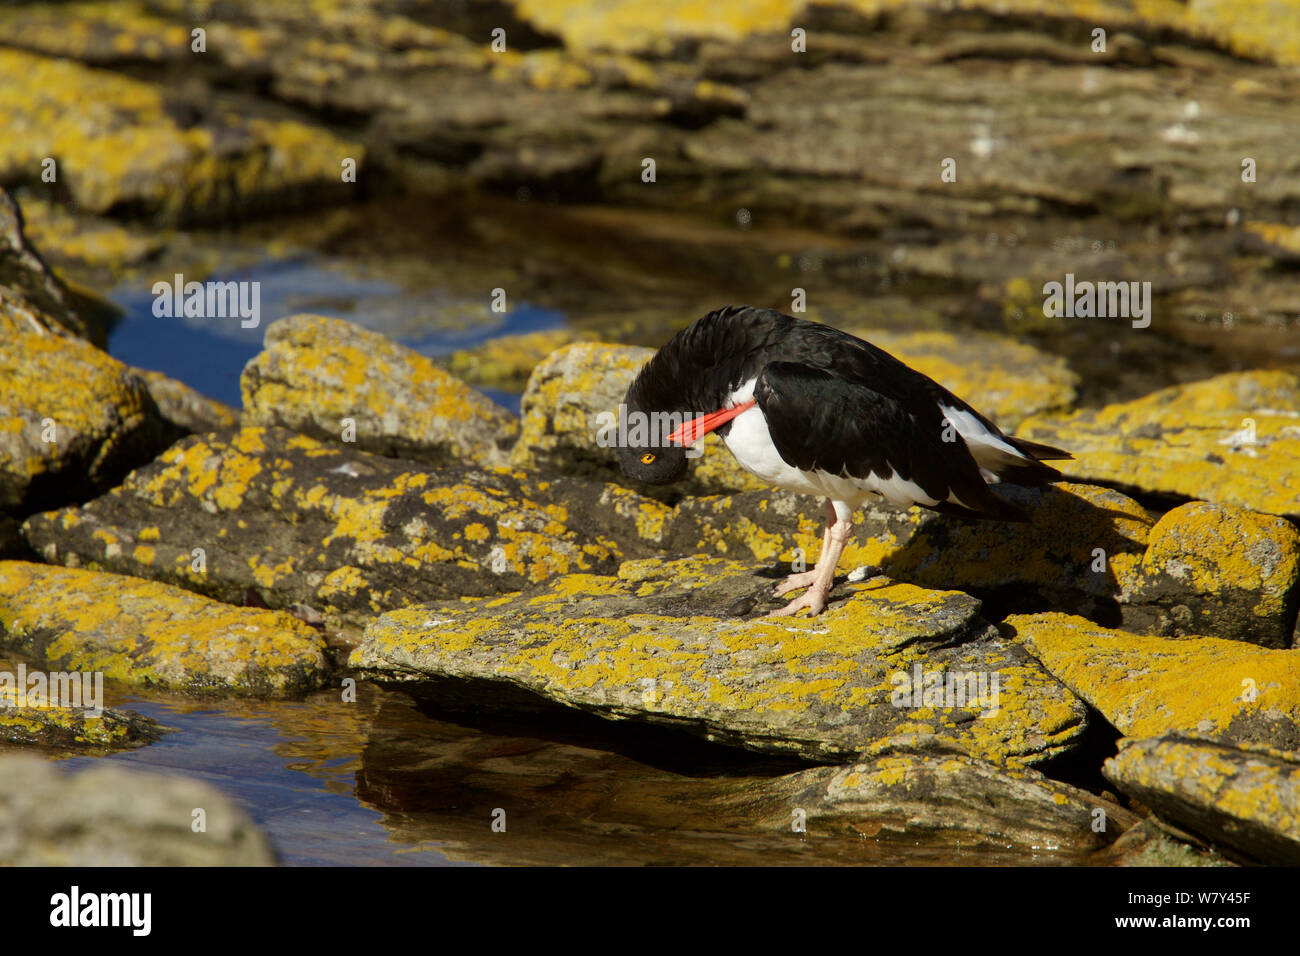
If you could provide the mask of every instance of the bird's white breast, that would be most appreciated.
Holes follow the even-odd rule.
[[[855,506],[871,499],[881,499],[905,508],[914,504],[933,505],[938,500],[927,495],[916,482],[904,479],[895,472],[888,479],[872,474],[861,478],[835,474],[819,469],[803,471],[785,462],[773,442],[764,415],[756,404],[732,420],[730,429],[724,440],[737,462],[748,471],[768,483],[792,491],[823,496]],[[752,397],[754,384],[752,379],[733,394],[732,405],[747,401]]]

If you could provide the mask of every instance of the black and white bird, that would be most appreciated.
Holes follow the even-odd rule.
[[[646,425],[627,428],[617,450],[621,469],[629,478],[662,485],[681,479],[687,468],[687,449],[708,432],[716,430],[741,467],[775,487],[825,497],[827,523],[815,569],[791,575],[774,590],[777,597],[805,586],[807,592],[774,614],[787,616],[807,607],[813,616],[824,610],[839,560],[851,533],[852,510],[864,502],[881,500],[902,507],[917,505],[946,514],[1009,521],[1027,520],[1021,508],[993,494],[989,486],[1002,481],[1037,487],[1063,477],[1042,459],[1070,459],[1069,452],[1004,434],[994,423],[942,386],[872,344],[837,329],[765,309],[733,305],[707,314],[679,333],[642,368],[626,393],[623,414]],[[663,421],[682,423],[670,431],[653,427]]]

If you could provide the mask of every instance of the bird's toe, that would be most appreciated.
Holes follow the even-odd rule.
[[[810,587],[807,592],[784,607],[775,611],[767,616],[772,617],[779,617],[792,616],[802,609],[808,609],[810,617],[818,615],[826,608],[826,592],[816,587]]]
[[[812,584],[815,579],[815,569],[790,575],[773,589],[773,596],[779,597],[792,591]]]

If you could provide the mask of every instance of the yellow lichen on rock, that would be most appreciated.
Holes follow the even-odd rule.
[[[351,665],[379,679],[466,678],[520,686],[554,701],[616,718],[632,717],[706,732],[706,736],[761,750],[798,753],[822,759],[858,753],[882,736],[905,732],[929,733],[958,742],[970,752],[1000,762],[1032,762],[1068,746],[1082,728],[1079,703],[1013,647],[995,640],[961,644],[961,636],[984,631],[974,600],[965,595],[882,581],[855,586],[850,596],[814,619],[740,618],[771,586],[741,564],[703,556],[666,562],[625,562],[618,576],[569,575],[507,600],[446,602],[391,611],[370,625]],[[911,685],[914,667],[967,678],[982,672],[987,699],[962,694],[937,700],[900,700],[899,687]]]
[[[0,507],[50,500],[54,496],[83,494],[149,454],[161,444],[158,413],[143,382],[118,361],[83,340],[14,328],[0,342]]]
[[[1032,417],[1017,429],[1018,436],[1053,444],[1071,451],[1076,459],[1058,464],[1064,473],[1080,480],[1112,482],[1148,491],[1216,501],[1277,515],[1300,516],[1300,377],[1283,371],[1260,371],[1225,374],[1200,382],[1170,387],[1133,401],[1063,417]]]
[[[1074,615],[1049,614],[1009,616],[1001,625],[1054,675],[1128,736],[1145,737],[1178,731],[1219,734],[1254,740],[1293,739],[1300,728],[1300,654],[1294,651],[1259,648],[1245,643],[1209,637],[1165,638],[1109,629]]]
[[[317,632],[287,613],[229,606],[160,583],[105,573],[10,561],[0,563],[0,641],[38,657],[54,670],[102,672],[107,680],[186,691],[270,696],[300,692],[317,687],[327,667],[324,642]]]
[[[6,135],[0,145],[0,181],[37,180],[46,157],[56,160],[60,179],[80,207],[99,214],[126,205],[155,213],[161,220],[176,221],[225,215],[233,204],[269,204],[296,190],[321,189],[340,183],[341,161],[348,156],[362,162],[364,148],[291,120],[244,119],[236,123],[239,135],[249,143],[245,149],[215,150],[214,127],[196,125],[184,129],[170,117],[162,88],[116,73],[11,49],[0,49],[0,114],[6,117]]]
[[[1143,556],[1133,601],[1161,605],[1169,610],[1160,633],[1230,636],[1273,647],[1289,647],[1300,600],[1300,532],[1288,520],[1227,505],[1193,501],[1170,511],[1152,529],[1149,547]]]
[[[1246,744],[1231,746],[1222,741],[1193,735],[1173,735],[1121,741],[1118,754],[1105,762],[1104,773],[1115,785],[1167,820],[1260,862],[1287,865],[1300,864],[1300,764],[1294,751]]]
[[[379,453],[439,463],[502,465],[519,427],[513,416],[418,353],[379,334],[341,320],[311,315],[298,315],[274,322],[266,331],[266,348],[245,367],[240,381],[247,424],[280,425],[321,439],[354,441],[361,448]]]

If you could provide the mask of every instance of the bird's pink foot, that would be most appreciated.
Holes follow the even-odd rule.
[[[789,575],[773,590],[773,596],[779,597],[792,591],[811,585],[816,578],[816,569]]]
[[[830,589],[813,584],[804,594],[784,607],[770,613],[767,617],[777,617],[792,616],[805,608],[810,611],[809,617],[817,616],[825,609],[827,596]]]

